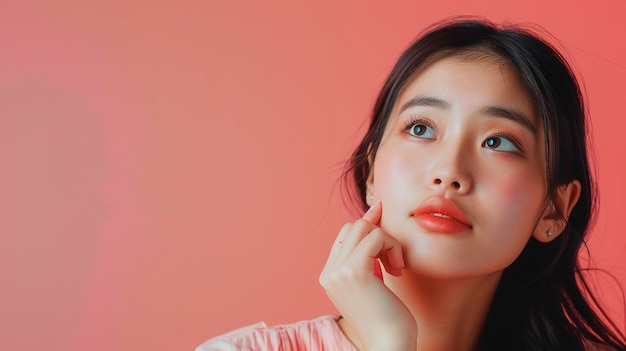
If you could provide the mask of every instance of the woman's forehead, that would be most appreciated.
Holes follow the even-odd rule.
[[[400,91],[392,109],[391,118],[408,107],[416,106],[435,107],[445,109],[460,103],[464,108],[475,107],[485,111],[493,111],[492,107],[501,109],[517,111],[526,116],[532,125],[540,126],[541,122],[533,99],[522,82],[518,73],[509,62],[501,57],[491,54],[470,52],[461,54],[439,55],[434,59],[430,59],[412,74]]]

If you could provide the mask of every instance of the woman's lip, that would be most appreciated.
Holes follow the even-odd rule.
[[[412,215],[420,226],[429,231],[444,233],[455,233],[473,228],[464,213],[455,202],[447,198],[441,197],[434,197],[426,200],[414,211]]]

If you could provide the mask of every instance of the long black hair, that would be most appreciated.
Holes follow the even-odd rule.
[[[563,233],[549,243],[540,243],[532,237],[518,258],[504,270],[478,344],[479,350],[584,350],[594,345],[605,345],[620,350],[626,350],[626,341],[623,334],[598,304],[583,275],[578,260],[578,252],[585,247],[585,239],[595,215],[596,188],[591,175],[587,152],[588,143],[585,107],[579,84],[568,63],[555,48],[532,31],[513,26],[497,26],[485,20],[454,19],[440,23],[430,28],[413,43],[400,57],[383,85],[375,104],[369,129],[347,163],[343,180],[353,188],[352,196],[366,210],[366,182],[386,125],[401,90],[418,70],[434,60],[445,56],[478,53],[490,55],[501,60],[517,74],[528,95],[532,98],[544,128],[547,189],[547,201],[551,202],[559,186],[578,180],[581,185],[581,194],[568,219]]]

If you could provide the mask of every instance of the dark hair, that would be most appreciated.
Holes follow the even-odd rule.
[[[529,30],[511,26],[500,27],[483,20],[456,19],[437,24],[420,37],[401,55],[384,84],[375,103],[369,128],[346,166],[343,182],[354,187],[353,197],[366,210],[366,181],[370,172],[370,161],[374,159],[393,107],[402,89],[417,71],[440,57],[478,53],[498,58],[518,74],[519,80],[533,101],[544,127],[547,189],[547,201],[551,201],[559,186],[578,180],[581,185],[581,193],[562,234],[549,243],[540,243],[532,237],[518,258],[504,271],[479,341],[479,350],[584,350],[591,344],[607,345],[620,350],[626,348],[625,337],[598,304],[588,286],[578,261],[578,253],[584,246],[584,239],[594,218],[595,210],[595,186],[591,176],[587,153],[586,112],[578,82],[567,62],[555,48]]]

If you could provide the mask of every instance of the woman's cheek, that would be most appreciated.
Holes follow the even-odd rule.
[[[401,151],[392,153],[384,152],[378,155],[375,166],[374,181],[374,196],[382,202],[382,208],[381,227],[393,236],[398,237],[407,230],[406,226],[408,215],[429,195],[424,193],[424,185],[427,180],[423,157],[415,155],[405,156]]]
[[[399,197],[404,198],[408,197],[416,199],[419,196],[418,191],[422,184],[426,182],[425,175],[426,164],[422,158],[416,155],[412,155],[412,157],[407,157],[402,153],[398,152],[393,154],[387,153],[380,154],[375,165],[374,182],[374,189],[375,195],[380,196],[381,200],[391,201]]]
[[[501,179],[497,182],[492,182],[491,189],[497,189],[497,193],[492,196],[497,197],[500,204],[501,214],[509,223],[518,223],[523,226],[524,222],[528,225],[534,225],[542,209],[543,201],[545,197],[545,185],[541,178],[532,173],[517,173],[517,174]]]

